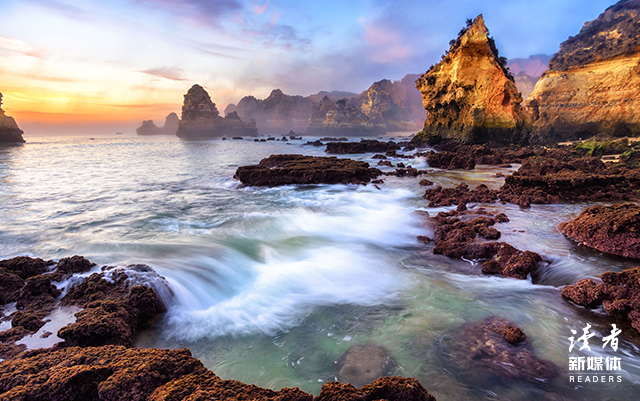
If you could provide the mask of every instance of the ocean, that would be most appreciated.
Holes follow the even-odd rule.
[[[596,278],[606,271],[620,272],[636,264],[580,247],[560,234],[557,224],[572,219],[590,203],[534,205],[526,210],[514,205],[482,204],[489,212],[505,212],[512,221],[498,225],[503,240],[520,249],[537,252],[545,259],[544,267],[526,281],[483,275],[477,263],[436,255],[415,237],[434,235],[416,210],[434,214],[452,207],[429,208],[418,178],[388,176],[380,186],[324,185],[259,188],[243,187],[232,177],[239,166],[253,164],[272,154],[325,155],[323,147],[303,146],[307,140],[258,142],[251,140],[184,141],[172,136],[145,137],[114,135],[110,137],[28,137],[25,146],[0,147],[0,259],[26,255],[51,260],[79,254],[100,265],[148,264],[165,280],[149,280],[168,307],[166,317],[136,337],[136,347],[187,348],[218,376],[276,389],[293,386],[318,395],[321,385],[336,378],[336,361],[354,344],[375,344],[387,348],[396,363],[395,375],[417,378],[438,400],[625,399],[640,392],[640,336],[626,323],[612,320],[600,308],[593,311],[571,305],[561,297],[561,287],[584,278]],[[462,324],[493,315],[508,319],[524,330],[538,357],[552,361],[559,368],[555,380],[534,382],[478,380],[473,370],[456,369],[450,362],[458,354],[447,347],[447,340]],[[441,186],[485,184],[496,189],[504,182],[495,173],[509,174],[519,167],[479,166],[470,171],[429,169],[424,158],[402,159],[403,164],[430,171],[428,179]],[[570,383],[569,356],[621,357],[621,383]],[[571,330],[579,331],[588,324],[596,334],[589,351],[569,353]],[[609,334],[612,322],[622,329],[618,351],[601,348],[601,337]],[[377,164],[372,154],[338,155]]]

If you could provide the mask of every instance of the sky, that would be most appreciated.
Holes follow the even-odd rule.
[[[438,61],[466,20],[481,13],[502,55],[511,58],[523,58],[537,54],[554,54],[563,40],[578,33],[585,22],[596,18],[615,0],[426,0],[418,1],[348,0],[300,1],[288,0],[25,0],[0,0],[0,92],[4,94],[3,109],[15,118],[27,137],[31,134],[131,132],[145,119],[152,119],[160,126],[169,112],[180,113],[184,93],[196,82],[206,88],[220,111],[249,94],[263,99],[276,87],[288,94],[308,95],[323,90],[363,91],[380,79],[398,80],[408,73],[422,73]]]

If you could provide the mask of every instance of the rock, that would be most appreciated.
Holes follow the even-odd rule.
[[[268,158],[261,160],[258,165],[238,167],[235,177],[245,185],[256,186],[272,186],[296,184],[353,184],[366,183],[382,174],[380,170],[374,168],[370,168],[368,163],[346,159],[339,159],[335,157],[317,157],[298,155],[273,155]]]
[[[16,302],[20,294],[20,291],[23,286],[25,282],[21,277],[5,268],[0,267],[0,304],[5,304],[13,302]]]
[[[595,307],[602,302],[602,286],[598,285],[591,279],[582,279],[572,286],[565,286],[562,290],[562,295],[579,305],[589,307]]]
[[[426,179],[422,179],[421,181],[420,179],[419,185],[424,186],[430,186],[435,184],[431,181]]]
[[[457,187],[451,188],[445,188],[438,186],[432,189],[427,189],[423,197],[430,201],[429,207],[459,205],[473,202],[476,203],[494,203],[498,198],[498,191],[489,189],[486,185],[481,184],[472,190],[471,191],[466,183],[460,183]]]
[[[25,309],[42,309],[51,304],[54,303],[55,299],[62,293],[51,282],[51,275],[40,275],[27,278],[25,285],[21,288],[21,293],[15,306],[20,310]]]
[[[349,383],[357,387],[368,384],[381,377],[391,375],[395,369],[396,365],[390,353],[383,347],[373,344],[351,346],[339,359],[337,363],[337,377],[340,382]]]
[[[305,145],[313,146],[317,147],[324,146],[324,143],[322,141],[318,140],[311,142],[309,141],[304,144]]]
[[[74,256],[66,258],[60,259],[57,264],[55,272],[52,275],[52,281],[60,281],[64,279],[69,278],[73,274],[78,273],[82,273],[86,272],[90,270],[96,266],[96,264],[89,261],[83,257],[78,255],[74,255]]]
[[[511,322],[505,319],[494,316],[490,316],[478,322],[465,324],[455,329],[455,333],[445,340],[448,350],[445,356],[447,363],[463,376],[465,381],[476,383],[484,383],[488,381],[511,381],[516,380],[537,383],[555,378],[558,370],[552,362],[539,359],[534,353],[530,343],[519,344],[525,337],[524,333]]]
[[[640,169],[620,163],[613,165],[605,165],[599,158],[589,157],[581,157],[573,153],[564,151],[554,155],[548,151],[546,157],[533,157],[524,162],[517,172],[505,178],[505,182],[501,188],[499,196],[502,201],[521,205],[558,203],[564,201],[636,200],[640,199]]]
[[[393,165],[390,161],[386,160],[381,160],[376,164],[379,166],[384,166],[393,167]]]
[[[206,91],[198,84],[192,86],[184,97],[184,103],[182,109],[182,115],[176,135],[182,138],[220,138],[224,136],[257,136],[257,130],[255,122],[247,123],[243,122],[235,112],[231,113],[224,118],[220,117],[218,110]]]
[[[56,263],[52,260],[47,261],[37,258],[36,259],[24,256],[23,256],[5,260],[0,260],[0,266],[22,278],[23,280],[33,276],[42,274],[48,271],[50,266],[54,265]]]
[[[354,154],[376,152],[386,152],[392,150],[400,150],[400,146],[396,143],[391,141],[385,143],[375,140],[362,140],[359,142],[333,142],[327,143],[326,152],[332,154]],[[382,156],[386,159],[386,156],[381,155],[374,155],[373,158],[378,159]]]
[[[422,104],[420,93],[415,88],[415,81],[419,76],[415,74],[408,74],[400,81],[392,81],[385,79],[374,83],[364,92],[349,101],[370,119],[373,123],[383,125],[387,131],[414,131],[422,128],[426,114]]]
[[[358,389],[349,384],[344,384],[336,382],[331,382],[323,385],[320,393],[313,401],[374,401],[378,400],[397,401],[436,401],[435,397],[428,393],[418,380],[409,378],[393,377],[384,377]]]
[[[601,205],[590,207],[582,211],[577,218],[569,222],[561,223],[558,227],[562,233],[588,247],[610,254],[631,258],[640,259],[640,205],[628,203],[619,205],[605,206]]]
[[[630,321],[633,328],[640,332],[640,267],[635,267],[618,273],[612,272],[607,272],[601,275],[602,284],[596,284],[592,279],[585,279],[578,281],[574,286],[565,286],[562,291],[562,295],[579,305],[593,308],[602,303],[607,314],[616,318],[625,319]]]
[[[177,131],[179,124],[179,119],[176,113],[171,113],[165,118],[165,123],[163,127],[158,127],[154,124],[152,120],[143,121],[141,126],[136,129],[137,135],[175,135]]]
[[[385,133],[385,126],[379,124],[375,124],[363,113],[356,106],[349,104],[348,99],[343,99],[339,100],[335,103],[326,97],[321,100],[318,106],[309,119],[309,126],[307,130],[307,135],[333,135],[354,136],[377,136]]]
[[[0,365],[0,397],[4,399],[26,400],[35,399],[44,401],[65,399],[82,400],[147,400],[226,399],[297,400],[311,401],[313,397],[296,389],[286,389],[278,392],[219,378],[209,371],[187,350],[128,349],[121,346],[103,346],[84,348],[74,347],[58,350],[44,349],[28,352],[17,358]]]
[[[500,57],[493,39],[489,35],[481,14],[468,27],[464,28],[441,62],[431,68],[416,81],[416,86],[422,95],[424,107],[428,113],[423,132],[439,134],[442,138],[454,139],[463,143],[493,143],[512,144],[528,142],[529,124],[528,118],[521,106],[522,98],[511,75],[506,67],[506,59]]]
[[[79,284],[71,288],[62,299],[62,304],[75,305],[84,309],[76,314],[76,321],[58,330],[58,336],[65,340],[65,346],[96,346],[108,344],[123,345],[130,345],[133,335],[138,328],[143,327],[150,323],[156,315],[163,313],[165,309],[154,290],[144,286],[131,286],[128,282],[129,278],[124,270],[116,270],[111,277],[111,281],[105,279],[105,273],[94,273]]]
[[[475,168],[475,159],[462,157],[455,153],[443,151],[444,152],[430,152],[427,158],[427,162],[430,167],[448,169],[446,170],[460,169],[471,170]]]
[[[3,96],[0,92],[0,144],[25,143],[25,141],[22,136],[23,132],[12,117],[6,115],[4,110],[2,108],[2,98]]]
[[[498,222],[497,218],[486,216],[474,217],[473,213],[464,208],[448,212],[441,212],[436,216],[429,219],[434,226],[434,238],[436,245],[433,250],[434,254],[442,254],[449,257],[458,258],[464,258],[468,260],[485,260],[482,265],[482,272],[486,274],[499,274],[507,278],[526,279],[528,275],[538,267],[538,263],[543,259],[536,253],[528,251],[523,252],[504,242],[479,242],[475,240],[478,235],[488,240],[500,239],[501,233],[492,226]],[[505,221],[502,215],[498,221]],[[467,219],[462,222],[461,218]]]
[[[533,118],[532,142],[549,143],[586,138],[596,135],[633,136],[640,134],[640,106],[633,100],[640,96],[640,80],[638,63],[640,59],[640,27],[637,22],[640,11],[640,0],[620,1],[602,13],[596,20],[586,23],[580,32],[561,44],[559,52],[551,59],[548,69],[537,84],[526,104]]]

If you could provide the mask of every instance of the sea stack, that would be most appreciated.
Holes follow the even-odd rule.
[[[309,120],[309,127],[306,131],[307,135],[326,136],[343,136],[352,137],[381,135],[385,133],[385,125],[373,123],[364,113],[346,99],[341,99],[334,103],[327,95],[321,101]]]
[[[640,103],[636,102],[640,95],[640,23],[640,0],[622,1],[609,8],[594,21],[586,23],[578,35],[562,43],[559,51],[550,61],[549,68],[538,82],[527,103],[533,119],[532,141],[539,143],[548,143],[586,138],[599,134],[614,136],[637,136],[640,132]]]
[[[465,28],[461,30],[459,35],[440,63],[432,67],[415,82],[422,95],[423,105],[427,112],[424,130],[426,134],[438,134],[443,138],[455,140],[464,143],[488,143],[503,144],[526,143],[528,139],[529,126],[526,114],[521,106],[522,97],[517,88],[513,77],[506,67],[506,59],[500,57],[493,39],[489,37],[489,33],[481,14]]]
[[[182,117],[180,121],[176,135],[183,138],[189,138],[210,139],[221,138],[225,136],[253,136],[257,135],[257,130],[255,122],[247,123],[242,121],[235,112],[230,114],[224,118],[220,116],[215,104],[211,100],[210,96],[202,86],[196,84],[192,86],[184,97],[184,101],[182,109]]]
[[[171,113],[165,118],[165,123],[163,127],[157,127],[153,121],[154,120],[147,120],[143,121],[141,126],[136,129],[137,135],[175,135],[177,131],[179,124],[179,119],[176,113]]]
[[[12,117],[6,115],[2,107],[2,98],[3,96],[0,92],[0,144],[25,143],[25,141],[22,136],[23,132]]]

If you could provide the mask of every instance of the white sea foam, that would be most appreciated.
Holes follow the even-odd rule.
[[[165,332],[168,336],[191,341],[201,338],[232,334],[243,334],[261,332],[271,334],[291,328],[298,324],[317,307],[344,304],[369,306],[394,302],[400,292],[412,286],[410,273],[399,268],[388,248],[413,245],[421,229],[415,225],[416,219],[411,214],[412,208],[402,205],[402,199],[412,196],[408,191],[396,190],[373,192],[366,190],[344,190],[329,187],[318,190],[293,192],[288,195],[297,207],[266,216],[252,215],[246,218],[258,220],[250,224],[246,223],[235,234],[260,243],[258,254],[252,258],[229,247],[222,254],[193,257],[184,265],[160,267],[160,273],[166,277],[175,295],[174,303],[169,310]],[[290,238],[307,238],[300,246],[287,246]]]

